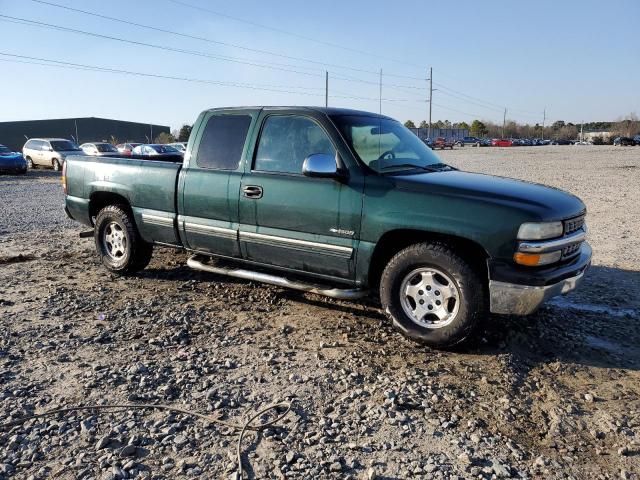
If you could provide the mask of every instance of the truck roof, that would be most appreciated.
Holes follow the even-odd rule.
[[[327,115],[353,115],[375,117],[389,119],[391,119],[391,117],[371,112],[344,108],[332,107],[306,106],[239,106],[235,107],[221,107],[209,109],[208,111],[232,110],[236,110],[240,111],[245,110],[272,110],[305,111],[313,111],[323,113]]]

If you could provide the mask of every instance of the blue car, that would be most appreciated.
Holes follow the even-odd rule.
[[[21,153],[11,151],[8,147],[0,144],[0,173],[16,173],[25,174],[27,171],[27,163]]]

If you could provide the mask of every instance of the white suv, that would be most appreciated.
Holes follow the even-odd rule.
[[[73,142],[69,140],[60,138],[40,139],[33,138],[27,141],[23,148],[23,155],[28,164],[28,168],[33,168],[37,166],[42,166],[51,167],[56,171],[61,170],[64,161],[67,155],[76,154],[81,154],[82,150]]]

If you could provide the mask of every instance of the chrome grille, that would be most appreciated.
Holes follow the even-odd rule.
[[[573,244],[563,248],[562,251],[562,258],[567,258],[572,256],[578,253],[580,249],[582,242],[574,244]]]
[[[564,235],[568,235],[577,231],[581,229],[585,222],[585,214],[580,216],[576,217],[564,221]]]

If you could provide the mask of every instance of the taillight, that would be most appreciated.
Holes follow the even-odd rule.
[[[67,168],[67,160],[63,161],[61,182],[62,180],[63,191],[66,196],[67,193],[67,180],[66,176]]]

